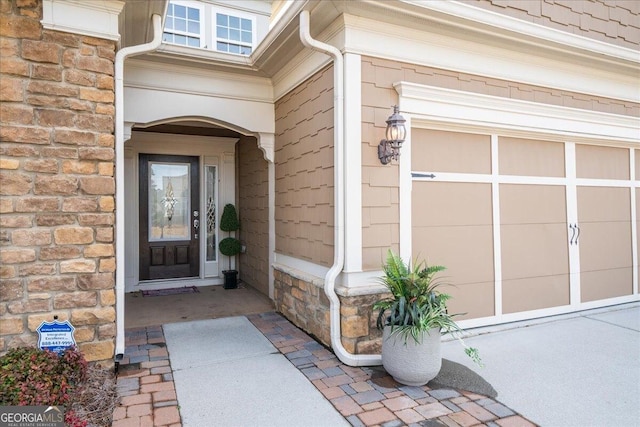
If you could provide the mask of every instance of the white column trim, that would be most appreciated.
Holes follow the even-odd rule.
[[[402,146],[399,164],[399,244],[399,256],[406,262],[411,261],[413,255],[412,252],[412,175],[411,170],[412,148],[412,117],[408,114],[404,114],[402,98],[400,99],[399,106],[400,112],[406,120],[405,124],[407,133],[405,141]]]
[[[502,308],[503,304],[502,281],[502,271],[501,256],[502,252],[501,243],[501,223],[500,200],[499,163],[499,155],[498,136],[492,133],[491,138],[491,176],[492,180],[491,184],[492,194],[492,219],[494,258],[494,315],[499,318],[503,313]]]
[[[275,216],[275,163],[271,160],[268,164],[268,224],[269,244],[268,242],[269,250],[269,296],[273,301],[275,297],[274,290],[274,269],[276,245]]]
[[[344,61],[345,66],[344,87],[345,138],[344,151],[345,164],[349,166],[345,168],[345,255],[344,272],[357,272],[362,271],[362,144],[361,125],[362,121],[361,86],[361,56],[354,54],[344,54]]]
[[[567,244],[569,260],[569,268],[570,306],[576,308],[580,305],[581,297],[580,270],[580,255],[579,246],[570,244],[573,232],[568,226],[572,224],[579,224],[578,212],[576,168],[576,154],[575,143],[568,142],[564,144],[565,152],[565,172],[567,184],[565,188],[567,225]]]
[[[629,149],[631,187],[630,185],[631,207],[631,222],[632,244],[632,276],[633,288],[632,293],[636,295],[638,294],[638,253],[637,225],[638,213],[636,207],[637,198],[636,195],[637,182],[635,156],[635,149]]]

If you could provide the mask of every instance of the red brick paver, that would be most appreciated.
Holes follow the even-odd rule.
[[[500,403],[485,396],[465,391],[445,389],[433,390],[427,386],[409,387],[397,383],[380,367],[353,368],[342,364],[335,355],[277,313],[264,313],[247,317],[316,387],[353,426],[422,426],[458,427],[478,425],[510,427],[514,426],[535,427],[532,423]]]
[[[409,387],[397,383],[380,367],[368,367],[356,368],[343,365],[333,353],[296,327],[276,312],[246,316],[296,368],[300,370],[334,407],[354,426],[403,426],[462,427],[480,425],[496,427],[536,427],[533,423],[491,398],[462,390],[444,389],[433,390],[427,386]],[[126,354],[120,365],[117,384],[121,402],[114,412],[113,427],[144,426],[157,426],[178,427],[182,426],[169,358],[167,352],[162,328],[158,326],[126,330]],[[235,402],[238,410],[242,410],[242,402]]]
[[[170,363],[167,351],[163,332],[160,326],[130,329],[125,333],[125,355],[119,366],[118,373],[117,386],[120,399],[119,405],[114,412],[112,427],[146,426],[153,427],[165,426],[170,427],[182,427]]]

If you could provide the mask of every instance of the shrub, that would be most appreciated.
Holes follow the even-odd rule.
[[[220,222],[220,230],[227,232],[237,231],[240,226],[238,216],[234,204],[226,204],[224,207],[222,216]]]
[[[234,256],[240,253],[242,248],[241,242],[237,239],[230,237],[226,237],[228,238],[222,239],[219,243],[219,247],[220,251],[223,255],[230,256]]]
[[[0,358],[0,404],[4,406],[11,405],[26,405],[61,406],[68,407],[72,400],[72,394],[75,388],[86,379],[88,365],[82,353],[74,348],[68,348],[63,354],[59,355],[50,351],[31,347],[22,347],[10,350]],[[80,427],[85,426],[86,422],[78,418],[73,411],[66,411],[65,424]]]

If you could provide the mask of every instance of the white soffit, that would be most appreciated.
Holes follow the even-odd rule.
[[[413,127],[420,127],[421,121],[427,125],[434,123],[452,123],[476,129],[506,129],[525,134],[543,134],[577,142],[614,141],[638,144],[640,141],[640,118],[631,116],[619,115],[526,101],[442,88],[406,82],[397,82],[394,86],[400,97],[400,102],[403,113],[411,114]]]
[[[582,56],[572,62],[567,60],[567,53],[545,50],[543,45],[537,48],[523,49],[527,46],[513,41],[513,46],[490,45],[480,40],[467,39],[430,31],[431,26],[426,25],[420,29],[391,24],[381,25],[380,21],[345,14],[345,51],[353,53],[459,72],[591,95],[635,102],[640,102],[640,62],[620,61],[621,64],[602,62],[603,56],[593,52],[593,62]],[[630,49],[611,47],[612,50],[626,51]],[[426,3],[433,4],[447,3],[436,1]]]
[[[43,0],[43,18],[41,22],[44,28],[64,32],[91,36],[98,38],[119,41],[120,37],[119,30],[119,15],[125,5],[124,1],[118,0]]]

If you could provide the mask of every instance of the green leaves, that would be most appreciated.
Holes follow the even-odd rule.
[[[458,329],[451,317],[447,312],[446,302],[450,297],[435,290],[440,285],[435,279],[437,274],[446,268],[442,266],[429,266],[424,262],[416,262],[407,264],[397,255],[389,250],[383,270],[385,274],[381,281],[391,291],[392,297],[378,302],[373,307],[378,310],[377,327],[392,326],[393,331],[397,329],[405,335],[410,335],[417,340],[421,332],[435,327],[447,332]]]
[[[406,341],[410,336],[418,343],[422,333],[437,327],[443,333],[458,334],[462,332],[453,319],[457,314],[449,314],[447,308],[447,301],[451,298],[449,294],[441,293],[437,288],[443,284],[436,279],[437,274],[445,270],[443,266],[429,266],[424,261],[405,264],[400,257],[389,250],[386,262],[383,267],[384,275],[381,280],[392,296],[374,303],[374,310],[378,310],[376,325],[380,329],[390,325],[392,334],[401,334]],[[477,349],[465,347],[465,351],[476,363],[481,364]]]
[[[235,206],[232,204],[226,204],[223,209],[223,212],[220,221],[220,228],[222,231],[229,232],[237,231],[240,227],[239,221]]]

